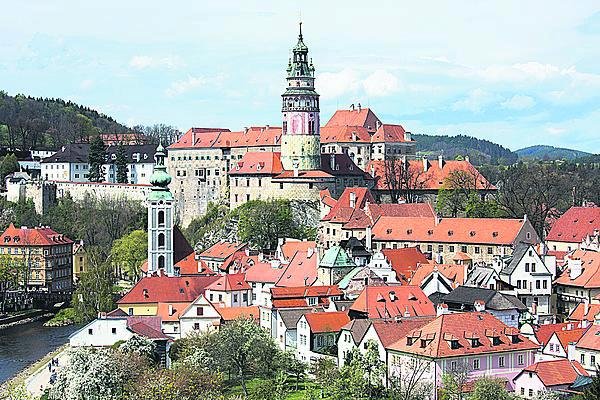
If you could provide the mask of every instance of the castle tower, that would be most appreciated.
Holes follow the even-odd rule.
[[[174,276],[173,257],[173,235],[174,213],[174,198],[168,187],[171,180],[170,175],[166,172],[165,159],[165,151],[162,145],[159,145],[155,154],[155,165],[150,181],[153,186],[147,198],[148,216],[148,273],[150,274],[162,269],[167,276]]]
[[[293,50],[293,58],[289,60],[287,71],[287,87],[285,92],[282,96],[283,103],[282,107],[283,127],[281,149],[281,160],[285,170],[313,170],[320,169],[320,131],[319,108],[319,95],[315,92],[314,81],[314,68],[312,61],[308,59],[308,48],[303,42],[302,25],[300,21],[300,30],[297,43]]]

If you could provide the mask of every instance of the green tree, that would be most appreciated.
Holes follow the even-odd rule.
[[[79,322],[86,322],[92,320],[97,317],[98,312],[107,312],[114,309],[114,297],[113,288],[115,281],[112,266],[107,262],[101,260],[101,256],[93,251],[89,251],[88,255],[89,263],[89,269],[82,274],[76,290],[73,294],[72,304]]]
[[[307,364],[299,360],[292,351],[285,351],[285,352],[281,352],[278,358],[277,363],[278,364],[277,369],[283,372],[288,375],[294,376],[295,380],[295,390],[298,390],[300,381],[302,380],[306,373],[307,368]]]
[[[600,399],[600,368],[596,367],[596,374],[592,378],[591,384],[585,389],[584,393],[575,398],[578,400],[595,400]]]
[[[227,206],[221,204],[210,202],[207,207],[206,213],[200,217],[193,219],[185,231],[185,235],[189,242],[192,243],[197,250],[202,251],[206,249],[222,238],[227,237],[230,229],[233,224],[232,215]]]
[[[27,270],[25,262],[23,260],[14,258],[6,254],[0,255],[0,312],[4,312],[6,307],[7,300],[6,295],[9,290],[13,290],[22,287],[26,280]]]
[[[123,144],[119,144],[117,148],[115,163],[116,170],[116,178],[118,183],[128,183],[128,162],[126,154],[125,148]]]
[[[204,370],[181,366],[173,369],[157,369],[151,370],[141,376],[132,386],[129,392],[127,399],[136,400],[194,400],[199,399],[214,400],[220,397],[223,383],[220,374],[210,373]]]
[[[148,235],[144,230],[135,230],[121,238],[114,241],[111,251],[111,257],[113,264],[119,266],[126,272],[128,277],[135,282],[140,279],[141,271],[141,265],[147,257]]]
[[[95,135],[90,142],[88,159],[89,161],[89,175],[88,179],[92,182],[102,182],[104,179],[104,173],[103,166],[105,162],[106,158],[106,148],[104,143],[100,135]]]
[[[507,392],[504,381],[497,379],[484,377],[477,380],[474,385],[473,390],[468,400],[515,400],[518,398]]]
[[[0,162],[0,177],[2,180],[2,184],[4,185],[5,178],[10,174],[14,172],[18,172],[20,169],[20,167],[16,156],[13,152],[4,156]]]

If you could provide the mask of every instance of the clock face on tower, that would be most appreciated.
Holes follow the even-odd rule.
[[[292,113],[290,117],[290,133],[295,134],[303,134],[304,122],[304,121],[306,114],[304,113]]]

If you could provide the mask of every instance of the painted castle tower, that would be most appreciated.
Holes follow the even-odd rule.
[[[153,186],[147,198],[148,216],[148,275],[160,270],[168,276],[174,276],[173,255],[173,236],[174,214],[174,198],[168,187],[172,177],[166,172],[165,159],[165,150],[162,145],[159,145],[155,154],[155,164],[153,173],[149,181]]]
[[[293,49],[293,58],[289,60],[287,71],[287,87],[285,92],[282,96],[283,104],[282,108],[283,120],[283,127],[281,149],[281,160],[285,170],[315,170],[320,169],[320,131],[319,108],[319,96],[315,90],[314,83],[315,79],[314,74],[315,70],[312,61],[308,59],[308,47],[303,43],[302,28],[301,22],[297,45]]]

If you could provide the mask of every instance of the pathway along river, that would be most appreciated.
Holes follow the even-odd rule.
[[[45,320],[41,320],[20,325],[9,327],[4,329],[0,329],[0,384],[9,379],[50,352],[56,349],[68,341],[68,336],[78,328],[72,325],[63,327],[43,327]]]

